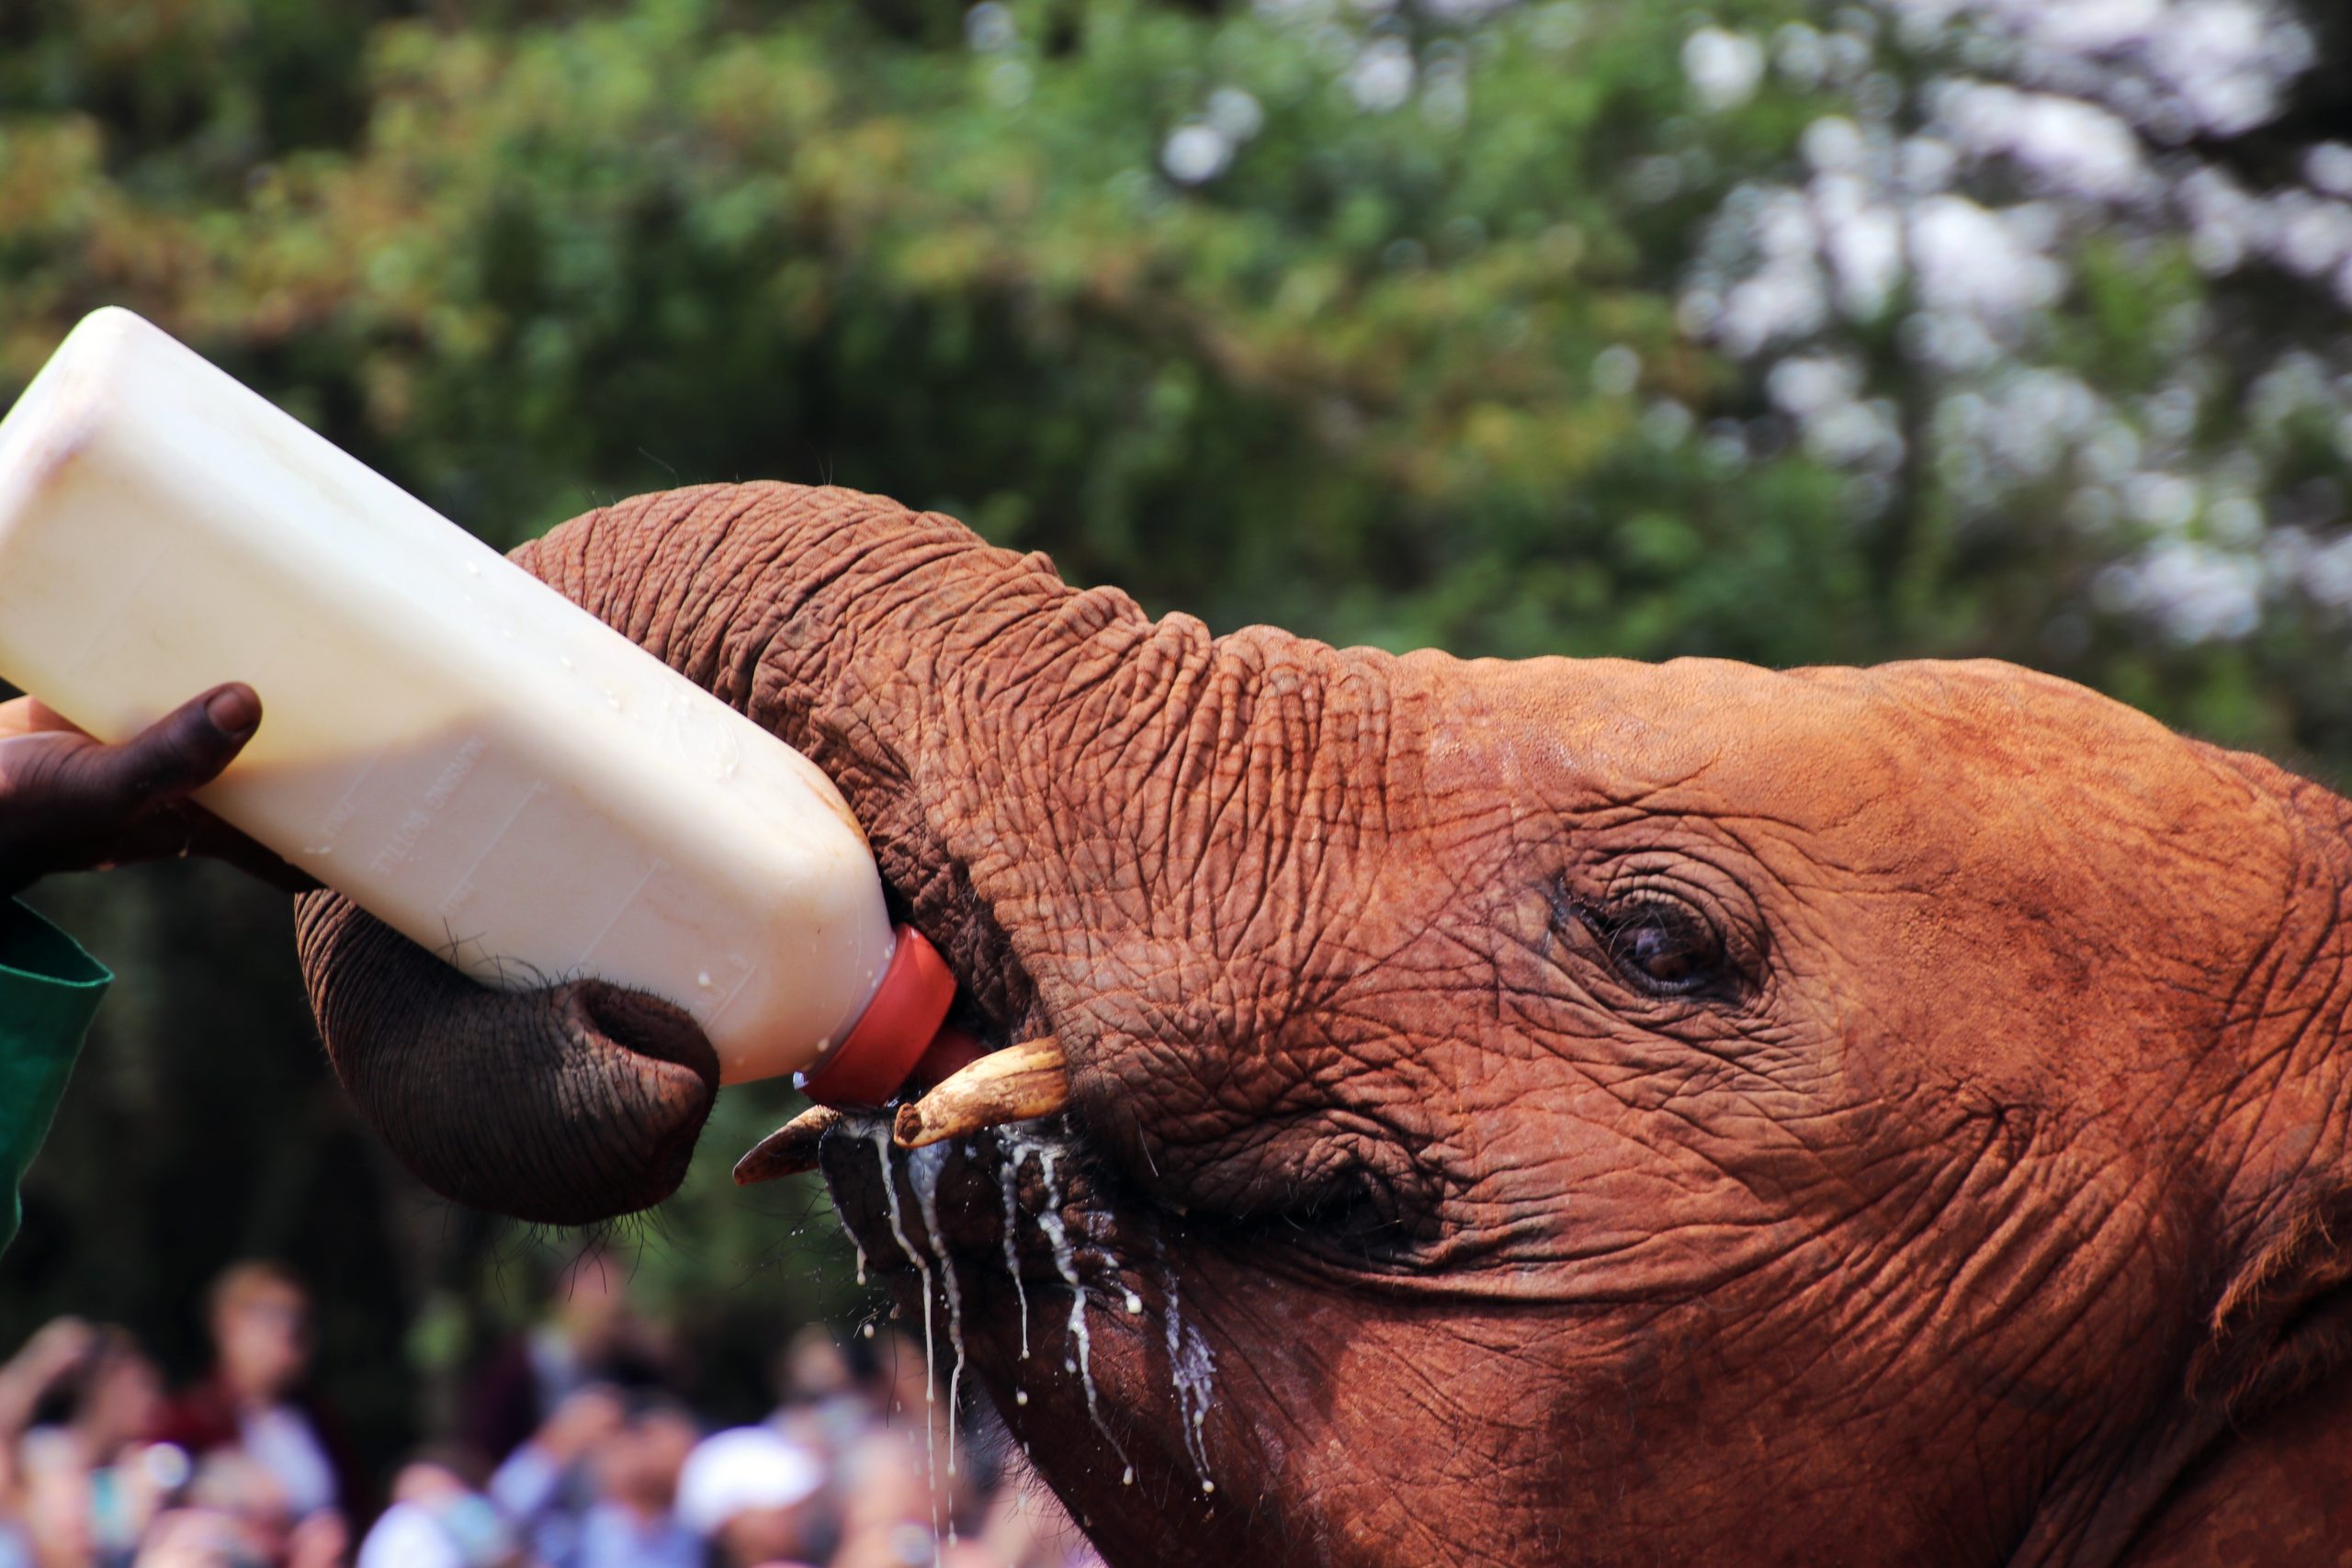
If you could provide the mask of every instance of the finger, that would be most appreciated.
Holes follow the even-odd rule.
[[[22,735],[55,732],[85,733],[54,710],[32,697],[25,696],[0,703],[0,739]]]
[[[260,701],[249,686],[231,682],[193,699],[122,745],[95,749],[82,762],[94,771],[96,792],[125,813],[175,801],[220,775],[257,729],[262,715]]]
[[[28,697],[23,700],[27,708],[28,726],[30,732],[63,732],[78,734],[87,734],[81,728],[36,698]]]
[[[105,870],[155,861],[181,858],[195,831],[179,807],[167,806],[98,828],[92,832],[93,856],[85,869]]]
[[[182,847],[184,853],[219,860],[286,893],[298,894],[313,890],[322,886],[316,879],[201,807],[188,803],[179,808],[190,831]]]

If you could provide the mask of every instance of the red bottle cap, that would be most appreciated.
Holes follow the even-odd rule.
[[[899,926],[893,955],[879,987],[848,1035],[798,1081],[802,1091],[818,1103],[842,1108],[878,1108],[895,1095],[938,1037],[957,987],[952,974],[933,946],[911,927]]]

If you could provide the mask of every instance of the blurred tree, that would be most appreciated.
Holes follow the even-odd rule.
[[[0,14],[0,394],[25,380],[78,314],[109,301],[143,310],[456,518],[503,544],[621,493],[735,476],[836,480],[957,513],[989,535],[1223,627],[1264,618],[1330,638],[1489,653],[1715,654],[1779,663],[1989,653],[2070,673],[2191,728],[2339,773],[2350,763],[2347,304],[2352,302],[2352,35],[2321,0],[1717,2],[1712,13],[1561,0],[989,0],[969,8],[832,0],[21,0]],[[390,1444],[481,1333],[528,1306],[511,1262],[552,1246],[429,1206],[366,1148],[322,1080],[284,963],[245,957],[248,940],[283,953],[282,919],[214,880],[165,871],[131,892],[65,895],[137,988],[113,1013],[41,1178],[0,1331],[69,1300],[188,1331],[186,1291],[227,1247],[274,1247],[402,1305],[422,1405],[370,1322],[348,1326],[349,1397]],[[749,1206],[724,1185],[724,1164],[789,1097],[732,1094],[688,1190],[642,1240],[647,1287],[695,1313],[716,1380],[741,1387],[781,1322],[859,1309],[806,1191]]]

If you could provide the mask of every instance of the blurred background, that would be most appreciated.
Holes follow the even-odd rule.
[[[0,0],[0,400],[10,399],[85,310],[117,302],[144,312],[451,516],[502,546],[620,495],[697,481],[765,476],[883,491],[1223,629],[1263,619],[1332,640],[1486,654],[1717,655],[1779,664],[1989,654],[2079,679],[2193,731],[2344,782],[2352,751],[2352,12],[2332,0],[1735,0],[1690,7],[1577,0]],[[207,1363],[205,1281],[235,1257],[284,1258],[315,1289],[316,1371],[368,1473],[460,1428],[495,1348],[538,1314],[579,1237],[537,1235],[437,1203],[381,1156],[325,1074],[297,986],[283,905],[198,866],[49,887],[42,902],[120,973],[0,1273],[0,1348],[64,1310],[127,1325],[176,1382]],[[812,1322],[850,1338],[873,1308],[813,1188],[731,1189],[728,1164],[795,1106],[775,1089],[729,1091],[681,1197],[612,1237],[608,1255],[671,1348],[666,1382],[711,1423],[763,1415],[779,1348]]]

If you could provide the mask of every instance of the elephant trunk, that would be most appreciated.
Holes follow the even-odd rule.
[[[657,1203],[679,1184],[718,1084],[716,1052],[685,1013],[654,998],[590,980],[512,995],[483,988],[336,895],[312,892],[298,904],[298,943],[311,998],[333,1066],[360,1111],[405,1165],[444,1197],[541,1224],[581,1224]]]
[[[991,549],[958,524],[851,491],[747,484],[641,497],[579,518],[515,553],[526,569],[809,756],[836,782],[866,830],[888,887],[950,961],[979,1018],[1011,1029],[1035,1002],[987,887],[1038,887],[1011,866],[1059,855],[1099,811],[1103,793],[1077,753],[1092,750],[1051,716],[1080,707],[1106,716],[1134,710],[1118,690],[1145,661],[1132,657],[1155,630],[1124,594],[1069,589],[1043,558]],[[479,987],[333,894],[315,894],[300,909],[301,962],[328,1054],[363,1113],[426,1184],[459,1201],[548,1223],[578,1223],[659,1202],[678,1183],[718,1085],[710,1044],[677,1008],[590,980],[511,995]]]

